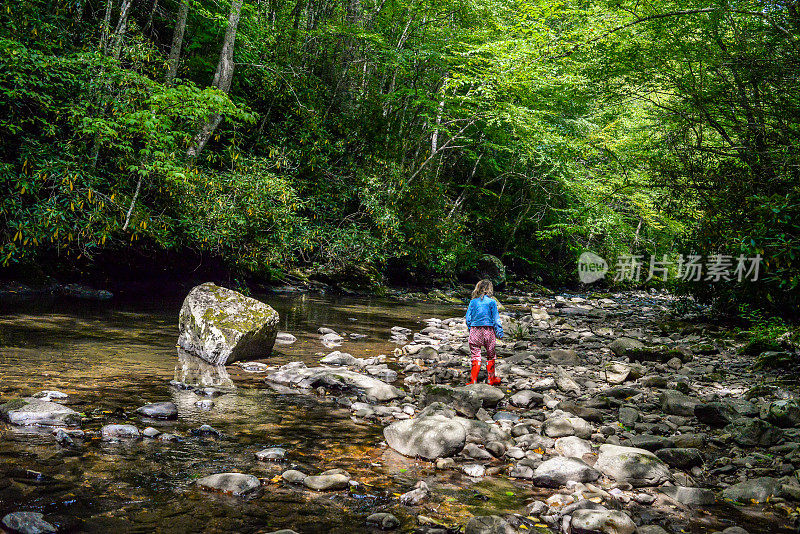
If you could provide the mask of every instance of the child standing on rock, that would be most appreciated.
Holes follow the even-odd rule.
[[[493,283],[485,278],[477,283],[472,293],[472,299],[469,304],[466,314],[466,323],[469,334],[469,345],[472,359],[471,378],[467,385],[476,383],[481,366],[481,347],[486,349],[488,379],[489,385],[497,385],[501,382],[495,373],[495,349],[496,339],[504,337],[497,304],[493,297]]]

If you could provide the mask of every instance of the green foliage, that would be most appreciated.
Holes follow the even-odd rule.
[[[211,89],[229,4],[191,0],[177,81],[164,82],[178,4],[169,0],[154,11],[135,1],[123,33],[118,3],[56,1],[48,4],[9,0],[0,11],[0,264],[24,266],[55,258],[61,266],[128,250],[190,250],[224,260],[239,275],[281,277],[288,272],[315,273],[334,282],[356,278],[375,284],[388,271],[401,283],[452,282],[486,252],[500,257],[517,278],[552,284],[575,284],[575,259],[587,249],[613,261],[619,254],[760,254],[766,259],[759,283],[679,284],[679,290],[733,311],[742,303],[789,315],[800,305],[800,158],[799,15],[794,4],[720,0],[696,6],[685,2],[511,0],[503,2],[463,2],[456,0],[245,2],[234,47],[235,72],[229,93]],[[185,156],[200,128],[216,115],[223,119],[198,159]]]
[[[526,340],[530,337],[531,333],[530,325],[517,321],[511,321],[505,326],[504,333],[511,341],[519,341]]]

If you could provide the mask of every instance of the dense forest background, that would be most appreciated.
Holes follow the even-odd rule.
[[[749,306],[783,314],[795,314],[800,300],[800,10],[798,1],[468,0],[82,0],[60,1],[4,0],[0,18],[0,265],[11,271],[83,268],[101,262],[145,264],[200,256],[215,259],[237,274],[271,280],[310,276],[369,283],[448,283],[470,270],[484,253],[499,256],[516,279],[551,284],[576,283],[576,259],[586,249],[611,259],[620,254],[760,254],[765,259],[759,283],[687,282],[678,288],[728,307]]]

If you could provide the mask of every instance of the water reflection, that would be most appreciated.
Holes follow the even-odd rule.
[[[177,351],[178,360],[175,370],[175,381],[191,388],[204,388],[209,387],[224,390],[234,390],[235,386],[225,367],[213,365],[191,354],[180,348]]]

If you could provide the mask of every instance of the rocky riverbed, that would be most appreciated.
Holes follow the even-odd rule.
[[[519,295],[507,301],[503,315],[508,336],[498,348],[499,388],[482,383],[464,387],[468,366],[465,325],[459,308],[442,309],[441,314],[361,333],[345,324],[320,323],[313,331],[287,331],[277,336],[285,351],[272,358],[217,368],[182,353],[173,377],[144,402],[111,412],[97,396],[48,389],[29,396],[3,395],[4,436],[16,444],[1,451],[5,468],[18,463],[17,472],[0,486],[4,528],[14,531],[78,531],[104,524],[95,517],[88,523],[66,506],[46,506],[36,489],[64,483],[65,474],[30,468],[30,456],[68,463],[74,472],[87,467],[84,485],[65,484],[58,498],[69,500],[68,494],[91,495],[94,484],[139,502],[125,517],[151,515],[151,530],[273,532],[269,525],[301,532],[527,532],[604,533],[723,532],[727,534],[794,532],[800,497],[800,411],[794,390],[763,371],[753,372],[749,358],[737,354],[737,342],[728,330],[698,317],[680,321],[669,316],[669,294],[622,293],[595,297]],[[143,486],[181,495],[173,522],[161,507],[176,501],[155,498],[110,466],[133,470],[145,458],[164,458],[160,484],[153,484],[151,463]],[[196,523],[187,523],[187,506],[200,507]],[[25,506],[24,492],[39,499],[37,506]],[[101,477],[94,468],[101,455],[106,466]],[[97,512],[116,526],[114,511]],[[360,336],[383,338],[367,346]],[[224,508],[225,518],[207,508]]]

